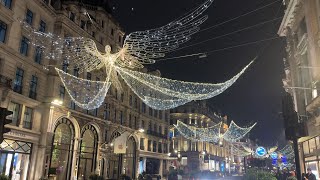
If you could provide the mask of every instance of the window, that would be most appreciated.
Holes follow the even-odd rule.
[[[148,140],[148,149],[146,150],[151,151],[152,143],[152,141],[150,140]]]
[[[155,122],[154,127],[154,132],[157,132],[157,124]]]
[[[97,117],[98,113],[98,108],[97,108],[93,110],[93,116]]]
[[[164,143],[163,153],[167,153],[168,151],[167,152],[168,146],[168,144],[166,143]]]
[[[40,22],[39,31],[41,32],[45,32],[46,28],[46,24],[42,19]]]
[[[129,124],[128,124],[131,129],[132,127],[132,116],[133,115],[129,114]]]
[[[114,30],[115,29],[111,28],[111,33],[112,37],[114,34]]]
[[[22,89],[23,81],[24,70],[23,70],[19,68],[17,68],[16,75],[14,83],[13,91],[21,94],[22,93]]]
[[[159,129],[159,134],[162,134],[162,126],[160,124]]]
[[[72,12],[69,13],[69,18],[71,21],[75,21],[75,14]]]
[[[28,24],[32,25],[33,17],[33,12],[31,10],[27,9],[26,18],[26,20],[25,20]]]
[[[32,128],[32,119],[33,109],[28,107],[25,108],[24,117],[23,124],[23,128],[30,129]]]
[[[91,35],[93,36],[91,37],[95,37],[95,32],[93,30]]]
[[[104,139],[105,142],[108,142],[108,132],[109,131],[105,130],[105,134]]]
[[[27,39],[27,38],[23,36],[21,42],[20,49],[20,53],[25,56],[27,56],[28,52],[28,49],[29,39]]]
[[[69,63],[67,60],[64,60],[62,66],[62,70],[67,73],[68,73],[68,69]]]
[[[158,117],[158,110],[154,110],[154,117]]]
[[[85,29],[86,24],[85,21],[81,20],[80,23],[80,27],[83,29]]]
[[[133,100],[133,98],[131,94],[129,97],[129,105],[132,106]]]
[[[101,20],[101,25],[103,29],[104,27],[104,23],[106,22],[102,21]]]
[[[42,50],[38,45],[35,50],[35,61],[37,64],[41,64],[42,56]]]
[[[6,36],[7,24],[3,23],[5,22],[0,21],[0,42],[4,43],[5,41]]]
[[[153,141],[153,152],[157,152],[157,142],[155,141]]]
[[[10,9],[11,9],[12,0],[4,0],[0,1],[4,4],[4,6]]]
[[[8,110],[13,112],[11,120],[12,120],[12,123],[10,123],[16,126],[18,125],[20,119],[21,105],[17,103],[11,102],[10,103],[8,107]]]
[[[138,102],[136,96],[134,102],[134,107],[137,108],[138,108]]]
[[[74,70],[73,75],[77,77],[79,77],[79,68],[74,68]]]
[[[37,77],[34,75],[32,75],[31,82],[30,81],[30,86],[29,97],[33,99],[36,99],[36,95],[38,95],[36,93],[37,89],[38,77]]]
[[[140,128],[144,129],[145,127],[144,120],[141,120],[141,127]]]
[[[114,121],[116,121],[117,113],[115,108],[114,115]]]
[[[122,41],[122,37],[120,35],[118,39],[119,43],[123,42]]]
[[[65,87],[61,85],[60,84],[59,92],[59,96],[61,100],[64,100],[65,96]]]
[[[162,110],[159,110],[159,119],[162,119],[163,118],[163,114]]]
[[[121,102],[125,101],[124,100],[124,93],[121,93]]]
[[[71,100],[70,107],[71,109],[75,110],[76,108],[75,102]],[[73,91],[72,94],[74,97],[77,97],[77,92],[75,91]]]
[[[134,118],[135,128],[136,129],[138,129],[137,119],[136,115]]]
[[[164,135],[166,136],[167,139],[168,133],[168,128],[166,127],[164,131]]]
[[[158,153],[162,153],[162,146],[161,142],[158,142]]]
[[[91,80],[91,73],[87,72],[87,80]]]
[[[144,144],[144,138],[140,138],[140,149],[143,150],[145,149]]]
[[[152,116],[153,115],[153,111],[151,107],[149,107],[149,115]]]
[[[141,109],[142,113],[146,113],[146,105],[143,101],[142,104],[142,108]]]
[[[123,122],[123,111],[120,111],[120,123],[122,126]]]
[[[118,92],[116,88],[115,91],[115,98],[118,99]]]

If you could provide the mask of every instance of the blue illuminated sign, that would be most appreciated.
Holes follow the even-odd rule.
[[[258,147],[255,152],[257,156],[262,157],[266,155],[267,153],[265,148],[263,147]]]
[[[270,154],[270,157],[273,159],[278,159],[278,154],[275,152],[274,152]]]

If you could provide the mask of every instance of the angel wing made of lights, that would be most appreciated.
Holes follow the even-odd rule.
[[[198,17],[212,4],[213,0],[207,0],[196,9],[172,22],[162,27],[150,30],[133,32],[126,37],[122,49],[115,53],[111,53],[111,49],[109,45],[105,46],[105,53],[101,53],[94,40],[88,38],[76,37],[70,37],[64,38],[48,33],[38,32],[26,23],[24,30],[29,31],[30,36],[35,39],[32,43],[44,51],[48,51],[46,47],[51,44],[52,49],[47,53],[50,59],[63,59],[63,62],[77,69],[79,73],[102,69],[105,73],[104,81],[98,82],[79,78],[57,68],[56,69],[68,93],[73,101],[80,107],[86,109],[94,109],[99,107],[102,103],[111,84],[121,91],[121,84],[118,77],[119,75],[139,98],[146,104],[154,109],[161,110],[170,109],[194,100],[201,100],[211,98],[220,94],[232,85],[244,72],[252,62],[239,73],[235,76],[226,82],[217,84],[185,82],[163,78],[131,69],[134,68],[141,68],[145,64],[153,63],[159,58],[163,57],[166,53],[174,50],[191,38],[191,35],[199,31],[199,27],[207,18],[208,16]],[[76,90],[84,86],[80,92]]]

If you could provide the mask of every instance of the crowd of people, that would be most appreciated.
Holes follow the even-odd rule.
[[[276,175],[277,180],[297,180],[295,171],[291,171],[289,172],[286,170],[282,170],[284,171],[278,171],[278,173]],[[307,172],[302,174],[302,180],[316,180],[316,177],[312,172],[311,168],[307,168]]]

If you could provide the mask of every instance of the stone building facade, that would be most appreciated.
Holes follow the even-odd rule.
[[[58,75],[53,68],[53,65],[71,74],[85,79],[100,80],[104,77],[103,72],[97,71],[79,74],[74,67],[70,67],[61,60],[50,60],[32,44],[33,39],[29,39],[17,19],[23,19],[33,27],[44,32],[51,32],[62,37],[88,37],[95,40],[98,48],[103,52],[104,46],[110,45],[114,53],[122,46],[124,32],[108,11],[106,1],[95,3],[84,1],[36,0],[3,0],[0,4],[0,49],[1,107],[7,108],[13,112],[11,128],[11,132],[4,135],[5,139],[0,148],[0,173],[4,173],[14,179],[35,179],[46,178],[59,180],[72,179],[87,179],[92,174],[98,174],[106,178],[118,179],[123,173],[134,179],[142,172],[163,175],[167,168],[169,111],[158,111],[148,107],[123,83],[123,91],[119,92],[114,86],[110,89],[103,105],[97,109],[88,111],[77,107],[70,99]],[[126,154],[114,154],[112,150],[112,141],[125,132],[129,132]],[[145,129],[144,133],[138,130]]]
[[[172,140],[171,141],[170,150],[171,156],[178,156],[179,161],[175,160],[171,161],[171,165],[178,166],[186,172],[199,171],[213,171],[221,173],[229,173],[231,170],[230,165],[233,165],[234,159],[230,152],[231,148],[227,141],[221,140],[221,142],[214,143],[204,142],[198,142],[192,141],[181,135],[176,131],[174,131],[171,136]],[[170,113],[170,124],[172,125],[177,123],[177,119],[181,121],[188,125],[194,126],[200,128],[206,128],[214,125],[220,122],[223,122],[221,130],[221,133],[225,132],[228,129],[226,117],[222,117],[213,112],[206,103],[206,101],[194,101],[181,106],[171,110]]]
[[[319,141],[320,129],[319,123],[320,118],[319,114],[320,100],[319,82],[320,78],[320,48],[319,44],[320,40],[320,1],[316,0],[284,0],[283,2],[286,7],[285,14],[278,33],[281,37],[286,37],[287,47],[286,45],[287,56],[285,59],[285,68],[286,78],[283,80],[285,89],[292,94],[294,101],[295,109],[298,113],[300,122],[307,133],[307,136],[299,139],[299,149],[301,162],[300,163],[302,172],[305,172],[307,167],[311,168],[314,174],[319,178],[320,170],[320,139]]]

